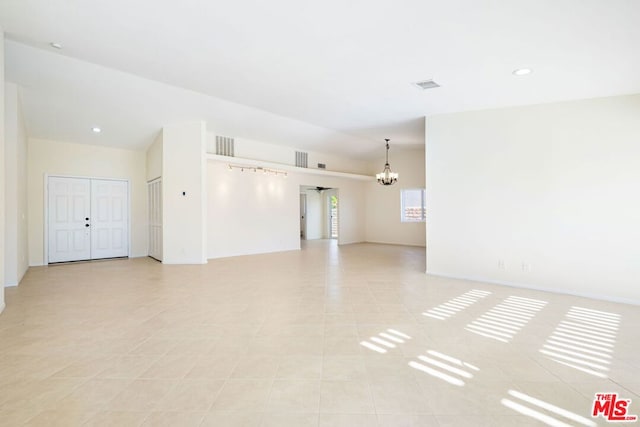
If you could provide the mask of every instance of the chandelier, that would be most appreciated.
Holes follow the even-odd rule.
[[[386,143],[386,161],[384,169],[381,173],[376,173],[376,178],[379,184],[387,186],[396,183],[398,178],[398,174],[391,171],[388,159],[389,143],[389,139],[385,139]]]

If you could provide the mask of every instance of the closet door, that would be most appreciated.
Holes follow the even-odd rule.
[[[91,189],[90,180],[81,178],[50,177],[48,181],[48,262],[51,263],[91,259],[90,211],[91,207],[90,199],[91,195]]]
[[[158,179],[148,183],[149,218],[149,256],[154,258],[157,260],[162,261],[162,181]]]
[[[91,259],[122,257],[128,257],[128,181],[91,179],[91,186]]]

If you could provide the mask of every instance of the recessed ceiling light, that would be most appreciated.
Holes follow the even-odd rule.
[[[530,74],[532,71],[531,69],[527,68],[523,68],[519,69],[516,69],[511,73],[517,76],[521,76]]]
[[[101,132],[101,128],[99,127],[93,127],[92,130],[94,133],[99,133]]]
[[[60,43],[52,42],[51,41],[50,46],[56,49],[62,49],[62,45]]]

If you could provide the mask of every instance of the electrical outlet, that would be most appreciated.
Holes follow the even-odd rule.
[[[531,264],[527,262],[523,261],[522,264],[522,271],[525,272],[530,272],[532,268]]]
[[[498,268],[502,270],[506,270],[506,265],[504,260],[500,259],[498,261]]]

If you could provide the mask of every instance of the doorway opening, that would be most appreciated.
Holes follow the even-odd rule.
[[[338,199],[337,194],[333,194],[329,196],[329,212],[330,218],[329,216],[330,226],[330,238],[334,239],[338,239]]]
[[[300,185],[300,240],[338,239],[339,233],[338,210],[338,189],[327,187],[308,185]]]

